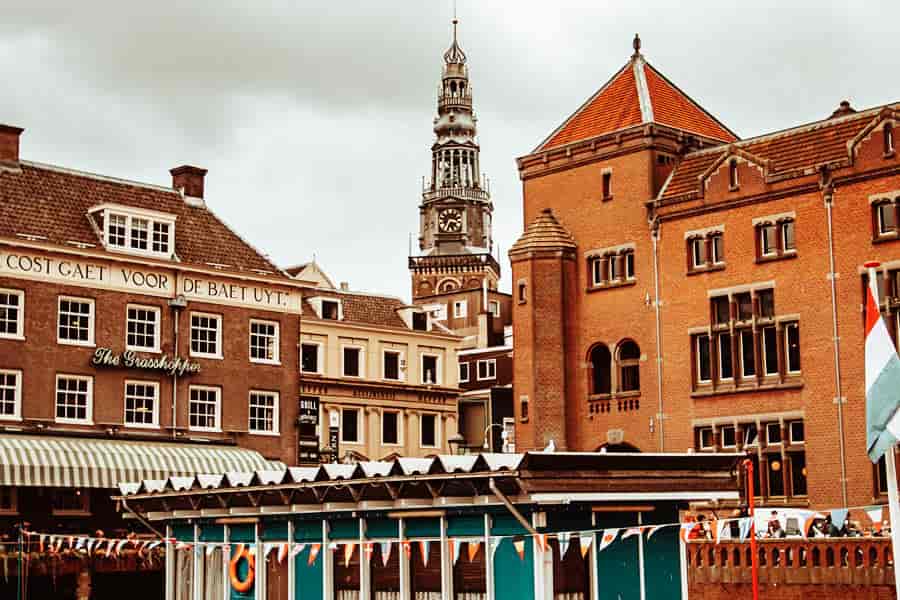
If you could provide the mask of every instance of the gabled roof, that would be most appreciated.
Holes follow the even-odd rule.
[[[315,260],[308,262],[293,266],[287,267],[284,270],[287,274],[298,280],[306,281],[314,283],[317,287],[325,289],[336,289],[336,287],[331,279],[328,275]]]
[[[105,203],[167,213],[176,217],[175,236],[175,253],[181,263],[205,266],[211,263],[229,270],[262,272],[283,276],[279,269],[229,227],[204,205],[189,204],[175,189],[133,182],[20,160],[14,168],[0,168],[0,237],[34,239],[61,246],[87,248],[104,252],[103,244],[88,213],[91,208]]]
[[[656,123],[725,142],[730,142],[739,139],[735,134],[688,96],[645,60],[637,50],[641,45],[636,38],[636,52],[622,68],[558,128],[534,150],[538,152],[646,123]]]
[[[852,148],[860,136],[886,118],[897,118],[897,105],[890,105],[838,116],[738,142],[731,145],[703,149],[686,155],[678,164],[658,196],[661,200],[688,195],[699,191],[703,178],[729,155],[738,154],[748,159],[755,156],[757,163],[765,166],[766,176],[789,176],[806,173],[822,164],[849,159]]]
[[[343,316],[343,322],[367,325],[407,328],[405,323],[397,311],[407,305],[402,300],[393,297],[353,292],[343,292],[336,290],[314,288],[304,291],[304,320],[317,319],[315,310],[310,302],[310,298],[321,296],[325,298],[332,298],[341,300]]]
[[[577,248],[572,236],[564,226],[559,223],[550,208],[545,208],[527,227],[525,231],[510,249],[508,254],[512,257],[521,253],[545,250],[573,250]]]

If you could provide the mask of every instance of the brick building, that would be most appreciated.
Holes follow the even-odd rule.
[[[645,61],[637,37],[632,59],[536,149],[518,160],[524,193],[525,232],[509,252],[513,268],[514,377],[518,448],[539,448],[551,441],[571,450],[745,451],[757,462],[760,488],[768,505],[854,506],[884,501],[883,472],[866,457],[862,303],[864,261],[881,260],[882,296],[893,333],[897,334],[898,201],[900,197],[900,161],[895,152],[897,104],[856,112],[846,102],[823,120],[743,141]]]
[[[186,166],[172,169],[172,187],[148,185],[22,160],[19,155],[20,128],[0,125],[0,449],[0,527],[5,531],[23,519],[38,531],[88,533],[101,528],[108,533],[125,528],[108,497],[120,478],[143,472],[156,479],[177,473],[266,466],[268,459],[292,464],[296,461],[300,287],[214,215],[204,200],[204,169]]]

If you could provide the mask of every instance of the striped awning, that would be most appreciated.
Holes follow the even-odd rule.
[[[286,468],[282,463],[268,461],[256,451],[236,447],[179,443],[127,441],[0,434],[0,485],[97,488],[114,489],[120,483],[152,479],[165,479],[172,476],[193,476],[197,474],[218,474],[235,471],[251,471]]]

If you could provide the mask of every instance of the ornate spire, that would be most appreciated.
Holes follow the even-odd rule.
[[[458,19],[454,17],[452,22],[453,26],[453,41],[449,49],[444,54],[444,59],[447,64],[466,64],[466,56],[462,49],[459,47],[457,39],[457,31]]]
[[[641,40],[638,33],[636,33],[633,42],[633,46],[634,52],[631,58],[634,59],[641,56],[640,48],[641,50]]]

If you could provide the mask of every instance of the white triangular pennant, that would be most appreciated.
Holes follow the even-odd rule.
[[[392,548],[392,541],[381,541],[380,544],[380,549],[383,566],[387,566],[389,561]]]
[[[579,542],[580,550],[582,557],[586,556],[589,550],[594,538],[593,534],[589,533],[580,533],[579,536]]]
[[[614,542],[618,535],[618,529],[604,529],[597,549],[598,553],[602,551]]]
[[[293,557],[297,556],[300,553],[305,549],[306,544],[305,543],[302,543],[298,544],[294,544],[290,551],[290,556]]]
[[[565,556],[569,548],[571,540],[571,532],[562,532],[557,535],[559,546],[559,550],[560,558]]]

